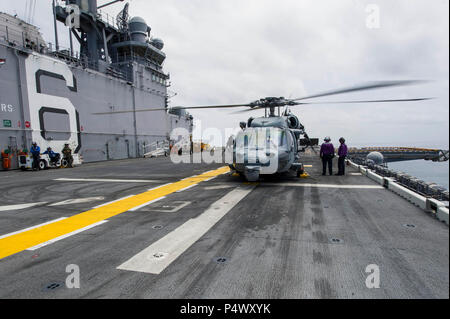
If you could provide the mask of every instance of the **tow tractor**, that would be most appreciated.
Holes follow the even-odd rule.
[[[60,167],[64,168],[68,167],[68,163],[65,158],[61,158],[57,161],[53,162],[47,154],[40,154],[39,169],[42,170],[50,168],[60,168]],[[32,169],[33,159],[31,154],[21,152],[19,155],[19,168],[22,170]],[[77,154],[73,154],[73,166],[81,165],[82,161],[81,157]]]

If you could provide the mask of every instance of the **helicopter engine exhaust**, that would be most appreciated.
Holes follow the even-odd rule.
[[[300,123],[298,119],[295,115],[291,114],[290,114],[287,119],[288,124],[289,128],[294,129],[299,128],[300,124]]]

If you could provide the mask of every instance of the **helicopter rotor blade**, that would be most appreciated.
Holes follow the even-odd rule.
[[[168,110],[191,109],[201,109],[222,108],[247,107],[252,105],[250,105],[250,104],[232,104],[228,105],[217,105],[195,106],[179,106],[168,108],[150,108],[133,110],[117,111],[103,112],[93,113],[91,114],[97,115],[118,114],[123,113],[144,112],[159,111],[164,110]]]
[[[297,102],[294,104],[290,104],[289,106],[305,105],[324,104],[355,104],[362,103],[360,104],[367,103],[379,103],[402,102],[411,102],[428,100],[435,99],[432,97],[427,97],[425,98],[421,98],[399,99],[390,99],[372,100],[368,100],[346,101],[331,101],[303,102]],[[233,112],[234,113],[243,113],[251,111],[266,108],[264,107],[253,107],[255,108],[241,110]]]
[[[383,88],[392,87],[411,85],[415,84],[419,84],[427,82],[423,80],[398,80],[396,81],[382,81],[370,82],[366,84],[334,90],[302,97],[290,100],[293,101],[297,101],[314,98],[327,96],[347,93],[360,91],[364,91]]]
[[[248,107],[252,105],[250,104],[231,104],[229,105],[218,105],[200,106],[181,107],[175,107],[172,109],[202,109],[219,108],[223,108],[242,107]]]
[[[299,105],[320,104],[348,104],[369,103],[380,103],[401,102],[411,102],[428,100],[435,99],[432,97],[427,97],[423,98],[419,98],[399,99],[389,99],[371,100],[367,100],[345,101],[329,101],[307,102],[300,102],[295,104],[295,105]]]
[[[293,99],[289,99],[290,105],[317,104],[330,104],[337,103],[341,104],[348,103],[371,103],[394,102],[418,101],[430,99],[429,98],[407,99],[382,100],[364,101],[351,101],[329,102],[295,102],[297,101],[339,94],[377,89],[391,87],[403,86],[424,83],[429,81],[421,80],[398,80],[396,81],[383,81],[371,82],[367,84],[330,91],[325,92]],[[182,109],[201,109],[222,108],[245,107],[250,107],[252,108],[240,111],[234,113],[239,113],[266,108],[266,106],[258,106],[254,102],[250,103],[240,104],[218,105],[190,106],[178,106],[170,108],[150,108],[134,110],[91,113],[95,115],[118,114],[124,113],[145,112]]]
[[[164,110],[168,110],[165,108],[148,108],[150,109],[145,109],[129,110],[119,111],[101,112],[92,113],[90,114],[97,115],[101,115],[118,114],[127,113],[140,112],[159,111]]]

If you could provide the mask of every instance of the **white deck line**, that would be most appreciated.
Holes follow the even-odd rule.
[[[108,220],[104,220],[99,222],[98,222],[82,228],[64,235],[55,238],[35,246],[29,248],[26,250],[33,251],[56,242],[87,230],[102,224],[108,222]]]
[[[117,199],[116,200],[101,204],[97,206],[93,207],[94,208],[98,208],[114,203],[122,200],[125,199],[135,196],[136,195],[131,195],[127,196]]]
[[[165,196],[158,198],[143,204],[135,207],[131,209],[128,210],[130,211],[135,211],[139,209],[149,205],[153,203],[163,199],[167,197]]]
[[[32,203],[20,204],[12,205],[0,206],[0,212],[2,211],[19,210],[32,207],[34,206],[46,204],[48,202],[35,202],[37,203]]]
[[[0,239],[8,237],[24,232],[50,224],[67,218],[68,217],[63,217],[53,220],[37,225],[30,227],[17,231],[3,235],[0,236]]]
[[[76,199],[69,199],[55,203],[47,205],[49,206],[59,206],[72,204],[76,204],[85,203],[93,201],[100,201],[106,199],[102,196],[97,197],[82,198]]]
[[[300,183],[270,183],[272,184],[266,183],[261,183],[262,186],[270,185],[273,186],[286,186],[301,187],[322,188],[330,188],[351,189],[383,189],[383,187],[378,185],[362,185],[354,184],[350,185],[330,184],[322,184]]]
[[[199,184],[194,184],[189,186],[188,186],[177,191],[175,192],[178,193],[194,187],[198,185]],[[205,179],[204,181],[206,181]]]
[[[168,234],[120,265],[117,269],[140,272],[155,274],[159,274],[174,261],[185,251],[205,234],[224,216],[254,189],[254,187],[239,187],[231,191],[210,206],[207,210],[197,217],[189,220]]]
[[[63,181],[82,182],[104,182],[123,183],[151,183],[160,182],[160,180],[136,180],[116,179],[94,179],[74,178],[56,178],[58,179],[54,179],[54,181]]]
[[[210,178],[209,178],[203,181],[206,181],[204,182],[209,181],[219,176],[214,176]]]
[[[172,183],[168,183],[157,186],[149,189],[147,190],[150,191],[161,188],[162,187],[167,186],[173,184],[173,181]]]

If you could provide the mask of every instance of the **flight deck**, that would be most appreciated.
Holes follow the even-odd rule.
[[[320,158],[308,155],[302,159],[309,177],[301,178],[288,174],[262,179],[251,184],[238,176],[232,176],[224,164],[173,164],[168,158],[134,159],[85,164],[73,169],[55,169],[36,172],[7,171],[0,174],[0,298],[339,298],[449,298],[449,227],[422,210],[348,166],[346,176],[322,176]],[[370,265],[379,267],[379,288],[368,288],[366,282]],[[79,288],[69,288],[66,281],[75,264],[79,271]]]

